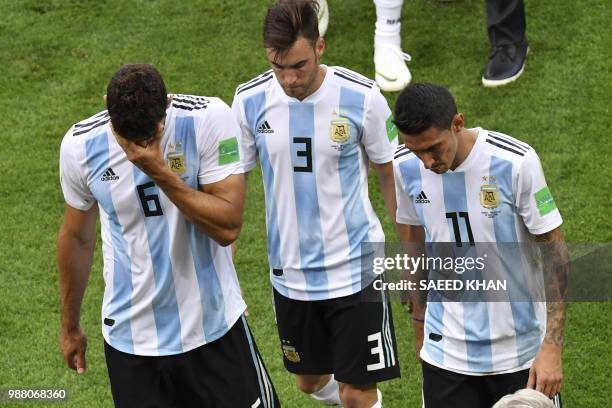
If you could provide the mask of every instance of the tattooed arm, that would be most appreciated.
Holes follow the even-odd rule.
[[[527,388],[534,388],[552,398],[555,394],[559,393],[563,376],[561,358],[563,343],[566,312],[566,299],[569,270],[569,257],[563,235],[558,227],[549,232],[535,237],[541,248],[544,267],[544,277],[546,288],[547,323],[545,336],[540,349],[530,370]]]

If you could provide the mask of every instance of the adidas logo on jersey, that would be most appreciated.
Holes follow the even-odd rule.
[[[116,175],[112,169],[112,168],[109,167],[103,174],[101,178],[101,181],[114,181],[119,179],[119,176]]]
[[[257,133],[274,133],[274,130],[272,129],[267,121],[264,121],[257,129]]]
[[[416,203],[421,204],[430,203],[430,201],[425,194],[424,191],[421,191],[419,195],[416,197],[415,202]]]

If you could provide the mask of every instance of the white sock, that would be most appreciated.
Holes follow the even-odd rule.
[[[339,386],[333,375],[332,376],[328,383],[318,391],[309,395],[312,397],[312,398],[323,403],[327,405],[340,405],[341,403],[339,392]]]
[[[401,47],[401,40],[400,36],[401,24],[400,22],[403,0],[374,0],[377,18],[375,26],[375,37],[374,35],[375,48],[381,46],[394,46]]]

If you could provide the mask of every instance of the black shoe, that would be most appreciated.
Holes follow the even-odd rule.
[[[525,65],[525,61],[528,51],[528,44],[525,39],[521,44],[506,44],[493,46],[493,49],[482,78],[482,82],[485,87],[495,87],[507,84],[517,79],[523,72]]]

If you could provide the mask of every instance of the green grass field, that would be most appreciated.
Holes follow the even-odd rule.
[[[55,237],[63,215],[63,200],[58,179],[59,142],[70,125],[103,109],[105,84],[120,65],[130,62],[148,62],[158,66],[172,92],[220,96],[229,104],[236,86],[268,68],[261,43],[261,25],[268,1],[154,1],[0,0],[0,131],[2,135],[0,197],[0,387],[55,387],[69,390],[68,401],[53,406],[80,407],[112,407],[99,320],[103,286],[99,244],[82,312],[82,324],[89,336],[88,373],[79,377],[64,365],[58,346],[59,303],[55,254]],[[405,0],[402,35],[404,49],[414,57],[410,66],[415,80],[439,83],[450,87],[469,126],[480,126],[508,133],[533,145],[540,154],[549,184],[564,218],[564,231],[569,242],[612,242],[611,207],[610,121],[612,102],[612,36],[612,4],[607,0],[527,0],[528,32],[531,48],[526,71],[517,83],[493,91],[480,86],[480,76],[488,55],[483,0],[465,0],[445,4],[432,0]],[[236,263],[251,315],[249,320],[284,407],[317,407],[294,387],[294,379],[283,369],[271,304],[265,241],[263,194],[259,170],[249,178],[247,208]],[[609,303],[574,303],[569,306],[564,363],[564,401],[566,407],[606,407],[611,380],[612,308]],[[344,66],[373,77],[372,42],[374,7],[370,0],[330,0],[331,18],[324,63]],[[403,378],[382,384],[386,407],[420,407],[420,369],[413,357],[412,336],[406,313],[395,303],[394,313]],[[370,194],[384,223],[389,242],[398,241],[374,182]],[[388,94],[388,101],[392,104],[396,95]]]

